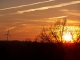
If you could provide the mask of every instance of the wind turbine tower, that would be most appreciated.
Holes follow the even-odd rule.
[[[7,36],[7,41],[10,39],[8,38],[12,36],[9,34],[9,29],[7,33],[8,34],[4,34]]]

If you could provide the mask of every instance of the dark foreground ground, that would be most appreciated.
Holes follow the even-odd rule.
[[[69,46],[64,45],[66,44],[58,43],[44,43],[30,42],[26,42],[12,41],[0,41],[0,60],[80,60],[80,44],[79,43],[74,45],[73,44]]]

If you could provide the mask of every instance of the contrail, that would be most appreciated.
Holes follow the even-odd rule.
[[[52,17],[47,19],[49,19],[60,18],[64,18],[68,16],[60,16],[58,17]]]
[[[49,1],[44,1],[35,3],[23,5],[12,7],[0,9],[1,10],[6,10],[10,9],[19,8],[27,6],[35,5],[43,3],[51,2],[52,1],[56,1],[54,0],[47,0]]]
[[[13,13],[5,14],[7,15],[3,15],[1,16],[11,15],[18,14],[22,14],[26,12],[30,12],[40,10],[46,10],[52,8],[58,8],[66,6],[75,4],[79,4],[80,2],[80,1],[70,1],[72,2],[63,3],[55,5],[42,7],[38,8],[31,9],[20,11],[18,11]]]
[[[52,8],[57,8],[66,6],[76,4],[80,3],[80,1],[70,1],[72,2],[58,4],[58,5],[49,6],[37,8],[27,10],[19,11],[18,11],[15,13],[13,14],[21,14],[26,12],[30,12],[40,10],[44,10]]]

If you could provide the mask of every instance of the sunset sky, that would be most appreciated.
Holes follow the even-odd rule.
[[[27,38],[33,38],[39,34],[43,26],[48,26],[52,24],[54,24],[55,20],[59,18],[56,17],[67,16],[67,24],[70,25],[78,25],[80,24],[79,20],[80,22],[80,0],[0,0],[0,40],[5,40],[6,38],[6,36],[2,36],[7,33],[7,29],[11,30],[10,31],[10,35],[13,37],[8,39],[13,40],[17,39],[16,40],[18,39],[19,40],[25,40]]]

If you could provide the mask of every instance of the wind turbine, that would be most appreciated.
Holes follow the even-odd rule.
[[[12,36],[9,34],[9,29],[8,31],[5,35],[7,36],[7,41],[10,39],[8,38]]]

